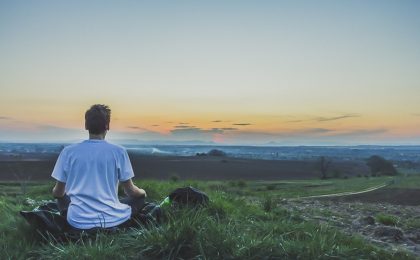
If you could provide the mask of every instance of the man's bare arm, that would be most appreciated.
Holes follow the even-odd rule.
[[[132,181],[132,179],[129,179],[129,180],[122,182],[121,183],[122,186],[124,190],[125,194],[131,197],[145,197],[147,196],[146,192],[142,189],[138,188]]]
[[[53,196],[56,198],[60,198],[64,196],[65,194],[65,183],[58,181],[57,181],[52,191]]]

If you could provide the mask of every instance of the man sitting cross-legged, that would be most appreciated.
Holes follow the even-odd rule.
[[[127,152],[123,147],[109,143],[104,139],[109,128],[111,111],[106,105],[93,105],[85,114],[85,127],[89,132],[89,139],[82,142],[65,147],[60,153],[51,176],[57,181],[52,192],[57,199],[60,212],[66,215],[67,221],[73,228],[86,230],[99,227],[106,228],[127,225],[130,221],[131,217],[137,214],[143,206],[146,193],[143,189],[138,188],[132,181],[134,174]],[[128,197],[121,200],[118,199],[118,187],[119,181]]]

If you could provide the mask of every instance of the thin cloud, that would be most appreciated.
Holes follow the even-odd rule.
[[[231,125],[242,126],[248,126],[253,124],[250,123],[235,123]]]
[[[186,128],[179,128],[171,130],[171,134],[176,135],[187,135],[206,134],[219,134],[223,133],[223,130],[217,128],[209,129],[204,129],[196,127],[190,127]]]
[[[146,129],[141,127],[135,126],[127,126],[127,128],[132,129],[145,131],[149,131]]]
[[[222,130],[231,131],[240,130],[237,128],[228,127],[224,128],[219,128]]]
[[[156,124],[151,126],[155,127],[159,126],[161,126]]]
[[[239,130],[238,128],[226,127],[224,128],[212,128],[212,130],[217,131],[232,131]]]
[[[186,122],[181,122],[177,124],[181,125],[188,125],[190,123]]]
[[[309,128],[307,129],[303,129],[299,131],[297,131],[298,133],[303,134],[321,134],[326,133],[334,131],[329,129],[323,128]]]
[[[360,116],[362,115],[353,113],[351,114],[344,114],[336,116],[328,117],[321,116],[313,117],[308,117],[305,119],[296,119],[285,121],[287,123],[294,123],[309,122],[313,121],[320,122],[324,122],[340,120],[349,118],[362,117]]]
[[[193,128],[196,126],[182,125],[178,125],[174,126],[175,128],[180,129],[185,128],[185,129],[189,128]]]
[[[412,116],[419,117],[420,117],[420,113],[413,113]]]
[[[210,122],[216,123],[227,122],[232,122],[228,120],[214,120]]]
[[[296,123],[303,122],[306,120],[289,120],[291,121],[286,121],[286,123]],[[308,121],[307,119],[306,121]]]
[[[13,118],[5,116],[0,116],[0,120],[10,120]]]
[[[360,117],[360,115],[358,114],[346,114],[342,115],[333,117],[318,117],[313,120],[320,122],[331,121],[332,121],[344,119],[349,118]]]

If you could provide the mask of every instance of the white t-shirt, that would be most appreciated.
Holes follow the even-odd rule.
[[[71,201],[67,214],[67,219],[70,225],[76,228],[83,229],[88,229],[96,227],[112,227],[121,224],[130,218],[132,208],[128,205],[120,203],[117,194],[119,181],[125,181],[135,176],[127,153],[125,148],[117,145],[111,144],[104,140],[89,139],[77,144],[71,145],[64,148],[60,154],[53,170],[52,177],[61,182],[66,183],[65,190]]]

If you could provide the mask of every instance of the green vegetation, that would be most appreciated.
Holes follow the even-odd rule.
[[[174,182],[176,182],[180,179],[179,175],[175,174],[174,174],[170,176],[170,180]]]
[[[420,217],[416,217],[418,218],[411,218],[406,221],[406,226],[410,228],[413,228],[420,229]]]
[[[412,174],[414,175],[400,176],[394,177],[394,182],[393,180],[392,188],[398,188],[415,189],[419,189],[420,187],[420,175],[418,174]]]
[[[367,161],[367,165],[371,168],[370,169],[373,176],[382,175],[397,175],[397,172],[394,166],[391,162],[387,160],[382,157],[376,155],[372,155]]]
[[[306,221],[296,213],[278,203],[283,198],[287,198],[365,189],[389,181],[386,177],[367,179],[359,178],[331,180],[260,182],[184,181],[157,181],[151,180],[139,181],[138,185],[146,190],[151,201],[160,201],[171,191],[178,187],[190,185],[207,192],[212,201],[208,207],[196,210],[190,209],[171,209],[166,212],[166,221],[162,226],[137,229],[132,229],[124,233],[108,234],[99,233],[93,237],[81,239],[75,242],[59,243],[50,238],[43,238],[18,215],[19,210],[33,208],[25,203],[27,197],[36,200],[49,199],[53,183],[30,183],[24,195],[19,184],[0,183],[0,192],[0,259],[24,259],[29,258],[58,259],[123,259],[130,258],[153,259],[192,259],[266,259],[270,258],[301,259],[415,259],[406,252],[388,252],[368,243],[359,237],[346,235],[332,227]],[[267,189],[267,185],[273,185],[273,189]]]
[[[376,221],[382,224],[390,226],[395,226],[397,225],[399,221],[397,217],[392,215],[382,214],[378,214],[376,217]]]

